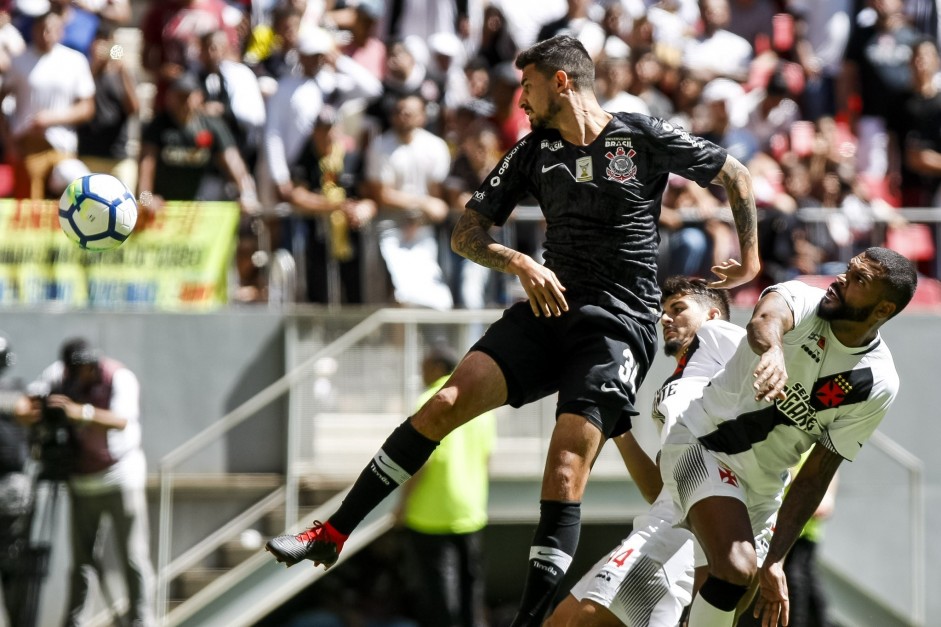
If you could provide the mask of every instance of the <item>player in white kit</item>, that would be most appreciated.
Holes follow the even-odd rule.
[[[631,534],[587,572],[555,610],[544,627],[563,627],[569,625],[648,627],[675,627],[693,595],[694,541],[691,531],[673,526],[678,514],[670,494],[665,490],[655,463],[649,459],[629,431],[615,439],[631,474],[644,496],[653,503],[649,511],[635,518]],[[665,354],[676,359],[676,368],[659,389],[654,400],[651,416],[663,438],[692,399],[700,397],[704,386],[722,368],[744,338],[746,330],[729,322],[729,296],[726,290],[709,288],[705,280],[671,276],[663,285],[661,322]],[[653,472],[639,465],[641,458],[646,460]]]
[[[773,286],[764,291],[748,325],[748,336],[722,370],[680,416],[663,444],[660,461],[663,480],[708,557],[709,575],[692,603],[688,627],[732,627],[735,608],[757,576],[760,588],[755,613],[767,627],[788,623],[787,587],[782,567],[784,557],[819,503],[840,463],[855,456],[885,415],[897,394],[899,381],[891,355],[878,330],[886,321],[904,309],[914,294],[917,280],[914,266],[904,257],[886,248],[870,248],[850,261],[847,270],[825,291],[793,280]],[[778,513],[777,521],[764,564],[758,567],[755,542],[763,512],[773,510],[790,468],[816,443],[814,449],[792,483]]]

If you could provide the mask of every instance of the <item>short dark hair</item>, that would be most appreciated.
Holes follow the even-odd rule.
[[[539,42],[520,53],[515,62],[516,67],[521,70],[531,64],[535,65],[536,70],[545,76],[550,77],[559,70],[565,71],[579,92],[594,90],[595,68],[593,61],[582,43],[577,39],[567,35],[558,35]]]
[[[91,364],[97,364],[99,360],[99,352],[92,348],[86,339],[82,338],[73,338],[63,343],[60,350],[60,359],[67,368]]]
[[[890,318],[902,311],[913,298],[917,285],[917,274],[914,264],[904,256],[897,252],[887,248],[879,247],[871,247],[864,250],[864,255],[879,264],[885,272],[881,279],[883,286],[883,297],[896,305],[896,310]]]
[[[666,279],[662,288],[661,304],[671,297],[685,295],[689,296],[706,308],[716,307],[719,311],[721,319],[730,321],[730,298],[728,290],[709,287],[706,279],[683,276],[671,276]]]

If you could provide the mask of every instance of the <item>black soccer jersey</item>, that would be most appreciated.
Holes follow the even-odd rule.
[[[728,154],[715,144],[690,134],[662,120],[639,114],[617,112],[593,143],[583,147],[567,143],[556,129],[535,129],[508,151],[466,205],[502,226],[519,201],[530,193],[536,198],[546,218],[547,229],[545,247],[546,266],[558,276],[570,302],[603,305],[649,321],[656,321],[660,308],[656,266],[659,241],[658,224],[662,194],[671,171],[706,187],[717,175]]]

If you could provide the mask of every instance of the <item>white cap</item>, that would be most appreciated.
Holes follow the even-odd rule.
[[[298,53],[302,55],[308,55],[327,54],[335,49],[335,41],[329,32],[322,28],[318,27],[304,28],[299,34]]]
[[[742,97],[745,93],[743,87],[738,83],[732,80],[723,78],[717,78],[707,83],[703,88],[701,95],[701,99],[703,103],[728,102]]]
[[[609,36],[606,40],[604,46],[604,53],[607,58],[612,59],[624,59],[626,60],[630,58],[630,46],[620,38],[613,36]]]
[[[32,17],[37,17],[50,11],[51,6],[49,0],[16,0],[15,7],[21,14]]]
[[[455,58],[461,53],[462,47],[461,42],[455,34],[447,32],[439,32],[431,35],[428,40],[428,46],[431,51],[451,58]]]

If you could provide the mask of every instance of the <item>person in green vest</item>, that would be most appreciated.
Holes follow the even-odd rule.
[[[482,537],[488,518],[487,511],[489,482],[488,463],[496,438],[495,415],[487,411],[446,436],[422,469],[403,485],[397,516],[405,532],[408,548],[417,571],[418,618],[422,627],[482,627],[487,624],[485,618]],[[459,360],[456,351],[440,342],[427,351],[422,362],[422,376],[426,389],[416,403],[418,408],[444,385]]]

